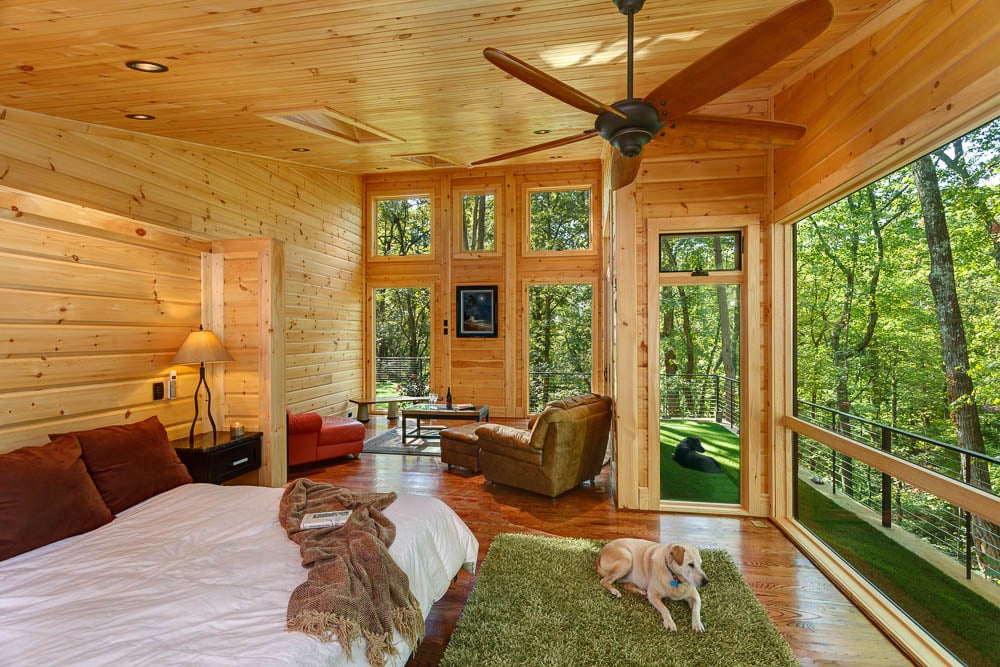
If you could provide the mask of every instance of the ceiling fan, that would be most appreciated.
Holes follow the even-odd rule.
[[[806,130],[802,125],[760,119],[718,116],[690,113],[766,70],[806,44],[826,29],[832,19],[833,9],[829,0],[800,0],[780,10],[736,36],[666,80],[642,99],[633,96],[633,47],[634,15],[642,9],[645,0],[613,0],[618,10],[628,18],[627,68],[627,97],[610,105],[601,102],[513,56],[495,48],[484,49],[484,56],[496,66],[533,87],[566,103],[597,116],[594,127],[578,134],[476,161],[473,165],[495,162],[600,136],[613,145],[611,171],[612,188],[616,189],[632,183],[638,172],[643,145],[656,138],[693,148],[765,149],[786,147],[797,141]]]

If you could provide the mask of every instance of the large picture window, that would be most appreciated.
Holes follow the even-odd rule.
[[[964,483],[995,495],[1000,489],[1000,168],[1000,121],[995,121],[949,143],[796,224],[796,416],[870,450],[888,454],[956,481],[940,486],[938,494],[949,495],[948,486]],[[952,580],[967,574],[1000,582],[1000,529],[994,524],[860,460],[863,450],[847,449],[829,437],[826,442],[796,434],[796,517],[968,665],[995,660],[995,628],[1000,619],[998,608]],[[930,561],[923,555],[929,545],[954,560]],[[892,531],[871,529],[872,522]]]

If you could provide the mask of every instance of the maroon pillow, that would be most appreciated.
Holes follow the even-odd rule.
[[[65,435],[43,446],[24,447],[0,456],[0,561],[56,541],[94,529],[112,520],[114,516],[102,499],[81,458],[81,445],[73,435]]]
[[[135,424],[115,425],[73,433],[78,439],[82,448],[84,463],[109,509],[116,514],[146,499],[180,485],[192,482],[192,478],[171,445],[166,430],[157,417],[153,416]]]

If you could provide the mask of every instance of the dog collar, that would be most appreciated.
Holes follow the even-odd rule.
[[[680,584],[679,580],[675,577],[671,581],[670,585],[675,588],[677,588]]]

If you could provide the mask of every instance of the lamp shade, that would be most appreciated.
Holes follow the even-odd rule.
[[[212,331],[201,330],[190,332],[170,364],[192,364],[233,361],[232,357]]]

